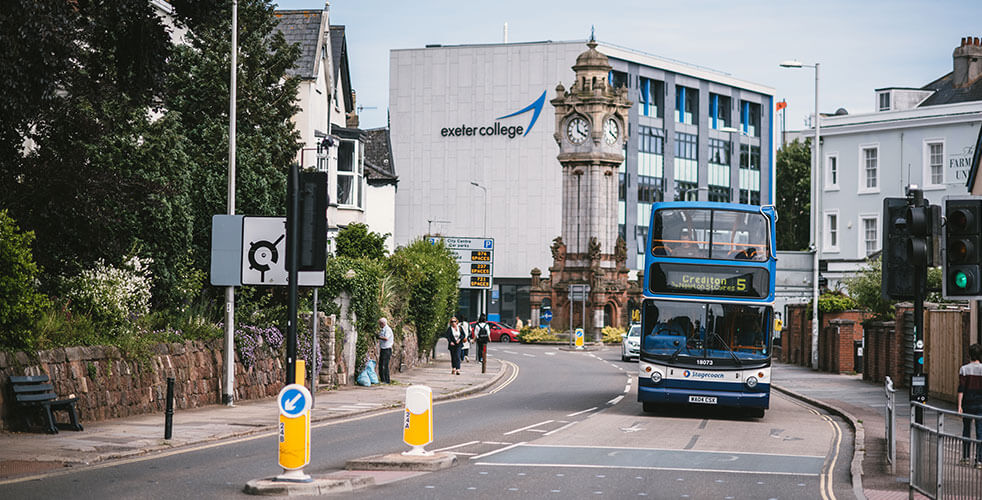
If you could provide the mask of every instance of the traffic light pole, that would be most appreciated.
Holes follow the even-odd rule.
[[[915,271],[913,279],[914,287],[914,300],[913,371],[910,387],[910,401],[926,402],[927,387],[923,369],[924,356],[923,347],[924,302],[926,291],[926,284],[928,261],[927,240],[933,232],[930,221],[930,208],[924,203],[923,192],[918,189],[908,189],[909,208],[906,217],[908,226],[911,232],[911,239],[908,250],[908,254],[915,267]],[[915,422],[919,424],[923,422],[923,412],[921,407],[915,407]]]

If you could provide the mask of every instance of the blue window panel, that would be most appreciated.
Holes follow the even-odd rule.
[[[713,95],[712,98],[711,110],[712,122],[712,128],[717,130],[718,126],[718,101],[719,95]]]

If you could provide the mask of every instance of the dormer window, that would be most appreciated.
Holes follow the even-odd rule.
[[[878,111],[890,111],[890,101],[891,101],[889,92],[882,92],[878,94]]]

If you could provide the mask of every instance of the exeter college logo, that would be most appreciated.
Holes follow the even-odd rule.
[[[440,133],[442,137],[488,136],[504,136],[512,139],[528,135],[540,115],[545,102],[546,94],[545,89],[538,98],[527,106],[515,112],[498,117],[492,125],[482,126],[471,126],[464,124],[458,126],[442,127]],[[515,125],[510,126],[499,122],[502,120],[531,112],[533,113],[527,126]]]

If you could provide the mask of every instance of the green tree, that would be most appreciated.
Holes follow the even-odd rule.
[[[406,318],[415,326],[420,352],[431,349],[447,327],[448,321],[456,309],[458,298],[458,266],[450,252],[442,242],[434,245],[423,239],[419,239],[407,246],[398,248],[389,259],[387,263],[390,274],[400,277],[396,284],[400,289],[400,293],[405,299],[405,311],[396,311],[397,315]]]
[[[251,215],[277,216],[285,214],[285,196],[287,172],[299,149],[299,137],[290,118],[298,111],[297,100],[298,79],[285,77],[287,70],[293,67],[299,56],[299,46],[287,44],[281,33],[275,30],[278,20],[273,14],[273,6],[267,0],[240,0],[238,4],[239,48],[237,81],[236,158],[236,212]],[[195,1],[181,1],[177,3],[181,21],[192,27],[186,38],[187,44],[176,47],[169,76],[166,106],[168,114],[175,114],[186,139],[187,169],[195,183],[191,198],[193,258],[197,268],[207,269],[210,252],[211,219],[213,215],[226,213],[229,169],[228,147],[231,2],[216,2],[213,8],[201,12]]]
[[[894,303],[884,299],[881,292],[882,272],[882,260],[878,257],[867,261],[868,266],[864,268],[854,277],[846,280],[846,286],[850,296],[858,305],[874,314],[874,319],[885,320],[892,318],[894,311]]]
[[[337,246],[336,255],[354,258],[366,258],[374,260],[381,260],[386,256],[385,241],[390,234],[383,235],[369,230],[367,224],[353,223],[341,230],[336,237],[335,241]]]
[[[29,332],[34,323],[48,304],[47,297],[36,290],[37,267],[31,255],[31,246],[34,235],[30,232],[21,232],[6,210],[0,210],[0,348],[22,348],[29,347],[31,336]]]
[[[148,113],[159,105],[172,45],[157,11],[145,0],[122,0],[118,2],[40,2],[13,0],[16,5],[5,6],[5,12],[18,12],[18,16],[0,16],[0,35],[7,44],[0,81],[11,110],[11,120],[4,119],[0,128],[0,182],[5,194],[3,203],[24,226],[37,234],[37,260],[48,275],[42,277],[45,290],[56,291],[57,277],[74,275],[103,258],[115,264],[134,249],[153,260],[156,277],[155,297],[165,305],[178,301],[174,290],[181,273],[177,269],[186,262],[191,228],[186,196],[190,186],[179,123],[169,117]],[[25,29],[21,23],[26,20],[33,29]]]
[[[796,140],[786,145],[777,151],[776,172],[776,198],[775,203],[779,216],[777,224],[777,246],[779,250],[806,250],[810,239],[809,233],[811,178],[810,173],[811,151],[810,147],[811,141],[800,142]]]

